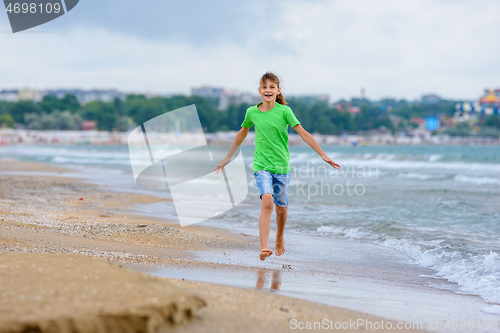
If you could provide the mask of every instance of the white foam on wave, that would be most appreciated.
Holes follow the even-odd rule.
[[[389,169],[434,169],[455,171],[456,170],[479,171],[493,172],[497,171],[500,172],[500,163],[489,163],[454,161],[441,161],[444,156],[439,154],[432,154],[420,156],[383,153],[346,154],[338,152],[326,151],[327,155],[344,168],[348,166],[359,166],[370,167],[370,166]],[[314,153],[295,153],[291,152],[290,165],[304,164],[309,160],[309,165],[325,163]]]
[[[51,163],[62,164],[68,163],[71,164],[83,164],[108,165],[112,164],[119,165],[130,165],[130,159],[115,159],[109,158],[107,159],[103,158],[99,158],[77,157],[70,157],[72,158],[61,156],[57,156],[52,158]]]
[[[309,165],[318,164],[324,164],[325,162],[315,153],[295,153],[291,152],[290,155],[290,159],[289,161],[290,165],[297,164],[303,164],[308,163]],[[343,154],[339,153],[327,153],[328,157],[329,157],[333,160],[335,160],[340,156]]]
[[[500,185],[500,179],[496,178],[488,177],[477,177],[462,175],[457,175],[454,177],[454,181],[465,183],[470,183],[478,185]]]
[[[411,173],[400,173],[396,176],[399,178],[403,178],[416,179],[425,180],[429,179],[442,178],[446,176],[441,174],[437,175],[429,174],[415,173],[409,172]]]
[[[432,154],[428,157],[428,161],[430,162],[434,162],[441,159],[444,156],[437,154]]]
[[[352,239],[358,239],[363,238],[369,236],[369,233],[359,230],[361,229],[360,227],[354,228],[347,228],[335,226],[319,226],[316,231],[322,233],[330,233],[336,235],[343,236]]]
[[[399,239],[372,234],[364,231],[360,227],[354,228],[348,228],[337,226],[319,226],[316,231],[323,234],[331,234],[357,240],[364,239],[386,246],[407,254],[410,258],[414,259],[416,264],[420,266],[430,268],[436,272],[433,277],[445,279],[456,284],[462,293],[477,295],[489,302],[496,303],[500,303],[500,255],[496,252],[491,251],[488,253],[478,254],[466,253],[454,250],[447,244],[443,244],[443,240],[423,241],[417,241],[406,239]]]
[[[474,162],[476,163],[454,162],[443,162],[435,161],[437,162],[422,161],[400,160],[391,160],[378,158],[366,159],[348,158],[350,159],[338,159],[335,161],[344,167],[348,165],[361,166],[369,167],[370,166],[375,166],[380,168],[393,169],[431,169],[448,170],[452,171],[457,170],[477,171],[494,172],[500,172],[500,163],[482,163]]]
[[[54,147],[46,146],[17,146],[15,151],[16,155],[32,156],[45,156],[49,157],[54,156],[77,157],[87,157],[90,153],[93,157],[110,158],[128,158],[128,151],[101,150],[94,147],[69,146],[52,146]]]
[[[405,253],[415,260],[418,265],[434,269],[436,277],[443,278],[458,285],[461,292],[469,294],[478,295],[487,301],[496,303],[500,303],[500,259],[498,253],[491,251],[487,254],[477,254],[465,253],[457,251],[451,251],[448,246],[443,247],[439,245],[427,250],[422,250],[421,246],[409,240],[401,239],[386,239],[382,244]]]

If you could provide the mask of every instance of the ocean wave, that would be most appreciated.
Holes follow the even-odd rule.
[[[111,158],[128,158],[129,154],[128,149],[120,151],[109,149],[103,149],[92,147],[93,148],[87,147],[83,148],[80,146],[73,146],[69,147],[65,146],[56,146],[52,147],[42,146],[16,146],[16,154],[27,156],[48,156],[46,157],[55,156],[78,157],[86,157],[90,154],[94,157]]]
[[[454,181],[465,183],[470,183],[478,185],[500,185],[500,179],[496,178],[486,177],[477,177],[462,175],[457,175],[454,177]]]
[[[483,171],[488,172],[500,172],[500,164],[496,163],[476,163],[454,162],[443,162],[413,161],[397,160],[375,159],[366,160],[358,159],[337,159],[336,162],[343,166],[351,165],[358,166],[358,165],[367,167],[371,166],[389,169],[415,169],[453,170]]]
[[[340,164],[343,169],[350,166],[376,167],[386,169],[413,169],[457,171],[464,170],[471,171],[500,172],[500,163],[465,162],[461,161],[443,161],[442,155],[430,155],[424,158],[421,156],[411,156],[391,154],[375,154],[367,153],[363,155],[342,154],[340,153],[335,154],[327,153],[327,155]],[[311,153],[297,153],[291,155],[290,165],[298,166],[309,165],[309,167],[313,167],[317,164],[325,163],[320,159]]]
[[[433,154],[429,155],[429,156],[427,160],[430,162],[434,162],[443,158],[443,156],[438,154]]]
[[[335,226],[319,226],[316,231],[320,233],[330,233],[336,235],[343,236],[352,239],[360,239],[369,236],[369,233],[363,231],[362,232],[360,227],[354,228],[347,228]]]
[[[399,173],[396,177],[403,178],[416,179],[423,180],[431,179],[442,178],[446,176],[441,174],[435,175],[431,174],[411,173],[412,172],[408,173]]]
[[[446,154],[422,151],[420,154],[413,154],[401,151],[396,153],[390,152],[367,152],[359,153],[325,150],[326,154],[342,166],[349,164],[356,164],[368,166],[372,165],[378,167],[391,169],[398,168],[425,168],[430,169],[435,168],[449,170],[457,170],[500,171],[500,167],[499,158],[492,158],[489,151],[482,154],[470,152],[466,157],[461,153],[448,153]],[[317,160],[317,155],[313,152],[306,154],[301,152],[291,157],[297,157],[301,153],[300,157],[293,160],[293,164],[298,164],[305,163],[308,159],[310,163]]]
[[[389,236],[384,232],[373,233],[362,227],[349,228],[338,226],[328,226],[322,225],[316,229],[316,232],[325,235],[333,235],[347,238],[354,240],[368,241],[388,247],[404,253],[414,260],[417,265],[432,269],[435,273],[431,277],[444,279],[457,284],[459,291],[463,293],[477,295],[489,302],[500,303],[500,255],[492,250],[487,253],[472,253],[458,250],[443,239],[423,240],[401,239]],[[388,226],[383,226],[386,230]]]
[[[443,278],[449,281],[457,284],[461,292],[468,294],[478,295],[487,301],[500,304],[500,259],[498,253],[491,251],[489,253],[475,254],[454,250],[447,246],[438,245],[429,249],[425,249],[420,245],[411,240],[390,238],[382,242],[383,245],[403,252],[415,260],[418,265],[434,269],[436,277]]]
[[[101,158],[76,157],[72,157],[56,156],[51,159],[50,163],[61,164],[66,164],[64,163],[73,164],[84,164],[89,165],[87,164],[96,165],[130,165],[130,158],[125,159]]]
[[[306,161],[312,158],[312,156],[308,153],[290,153],[289,165],[290,164],[294,164],[301,163],[304,161]]]

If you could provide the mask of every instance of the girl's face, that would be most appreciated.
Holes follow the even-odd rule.
[[[262,97],[264,102],[272,102],[276,100],[277,95],[281,92],[281,88],[278,87],[277,84],[272,81],[268,79],[265,83],[261,83],[260,87],[259,88],[259,93]]]

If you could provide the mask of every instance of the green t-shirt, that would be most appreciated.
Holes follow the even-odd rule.
[[[289,164],[290,155],[288,147],[288,125],[293,127],[300,124],[290,107],[277,103],[275,104],[274,108],[266,112],[261,111],[257,108],[260,103],[247,109],[245,118],[240,127],[250,127],[255,124],[255,150],[253,162],[253,172],[264,170],[279,174],[285,174],[291,171]]]

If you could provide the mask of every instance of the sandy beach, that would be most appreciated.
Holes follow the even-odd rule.
[[[258,249],[258,238],[249,235],[194,225],[182,228],[177,224],[155,218],[125,213],[128,206],[140,203],[152,203],[162,199],[152,196],[124,193],[107,189],[72,178],[52,176],[32,176],[29,172],[64,173],[65,169],[37,163],[0,160],[0,195],[0,266],[2,270],[0,288],[2,299],[0,315],[0,332],[21,332],[29,328],[47,332],[83,331],[103,331],[157,332],[166,329],[177,332],[285,332],[302,328],[322,331],[364,319],[348,330],[378,331],[413,331],[408,329],[395,330],[397,322],[360,312],[275,294],[280,282],[274,280],[269,291],[261,290],[266,276],[287,274],[288,269],[273,269],[243,266],[231,263],[224,264],[201,260],[197,254],[228,253],[234,249]],[[237,272],[247,271],[257,276],[256,289],[240,288],[180,279],[154,277],[144,272],[153,267],[173,268],[179,270],[220,271],[229,276]],[[366,320],[377,324],[379,329],[364,326]],[[393,329],[381,329],[382,323],[392,322]]]

